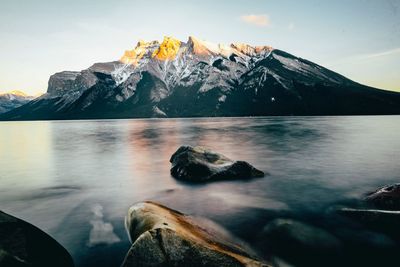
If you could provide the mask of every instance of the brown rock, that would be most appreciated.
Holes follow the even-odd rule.
[[[246,250],[229,240],[222,234],[201,225],[192,218],[174,210],[153,202],[145,202],[134,205],[130,208],[126,221],[126,226],[133,243],[124,260],[123,267],[140,266],[161,266],[165,267],[174,266],[185,266],[198,267],[213,266],[218,267],[231,266],[268,266],[261,262],[250,252]]]

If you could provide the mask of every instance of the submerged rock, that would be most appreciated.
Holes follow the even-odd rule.
[[[26,222],[0,211],[0,266],[4,267],[19,266],[42,267],[51,266],[66,267],[70,267],[74,266],[72,258],[66,250],[56,241],[44,232],[32,225]]]
[[[229,240],[227,236],[212,228],[205,227],[192,218],[181,213],[153,202],[145,202],[134,205],[130,208],[126,220],[126,225],[132,244],[122,265],[123,267],[140,266],[157,266],[161,267],[178,266],[203,267],[208,266],[222,267],[227,266],[268,266],[259,261],[250,251],[246,250]]]
[[[234,179],[242,178],[263,177],[265,174],[248,163],[244,161],[234,161],[221,154],[216,153],[206,148],[199,146],[192,147],[190,146],[181,146],[171,157],[170,162],[172,163],[171,174],[174,177],[178,179],[198,182],[211,180]]]
[[[393,237],[400,238],[400,230],[398,226],[400,225],[400,211],[385,210],[373,209],[363,209],[345,208],[341,208],[337,210],[338,214],[344,216],[360,223],[374,230],[379,232],[386,233]]]
[[[400,210],[400,183],[395,184],[382,187],[373,192],[368,194],[365,199],[367,202],[373,205],[378,208],[382,209],[395,210]]]
[[[336,212],[340,215],[352,220],[368,228],[378,232],[387,234],[400,240],[400,230],[398,226],[400,222],[400,183],[391,185],[383,186],[375,191],[367,194],[363,201],[365,201],[361,207],[352,208],[346,207],[342,207],[336,208]]]
[[[297,264],[309,266],[332,266],[326,262],[327,258],[325,257],[334,257],[339,251],[341,247],[341,243],[338,238],[323,229],[290,219],[275,219],[266,225],[259,237],[262,245],[273,253],[292,263]]]

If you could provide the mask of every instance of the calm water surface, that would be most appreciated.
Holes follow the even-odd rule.
[[[357,198],[381,185],[400,181],[400,116],[358,117],[293,117],[166,119],[76,121],[0,122],[0,209],[26,220],[46,231],[64,245],[74,258],[77,266],[119,266],[130,245],[122,223],[126,212],[133,203],[145,200],[155,200],[185,213],[214,220],[257,249],[254,238],[268,221],[276,217],[295,216],[312,221],[311,216],[325,211],[335,204]],[[193,185],[176,181],[169,173],[170,166],[169,159],[178,146],[185,145],[203,145],[234,159],[247,161],[270,175],[260,179],[216,182],[202,185]]]

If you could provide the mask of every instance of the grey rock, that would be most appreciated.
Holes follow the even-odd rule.
[[[400,183],[396,183],[398,184],[388,185],[380,188],[375,191],[368,194],[367,195],[365,199],[368,203],[380,209],[395,210],[400,210]]]
[[[176,266],[188,266],[197,267],[213,266],[217,267],[232,266],[269,266],[261,261],[252,253],[246,250],[231,241],[223,234],[199,224],[196,220],[177,211],[168,208],[153,202],[145,202],[134,205],[130,208],[126,221],[126,225],[132,244],[122,265],[123,267],[140,266],[161,266],[165,267]]]
[[[66,250],[56,241],[44,232],[32,225],[26,222],[0,211],[0,266],[5,267],[11,266],[50,267],[56,266],[61,267],[70,267],[74,266],[72,258]]]
[[[172,164],[171,175],[177,179],[195,182],[199,182],[215,180],[263,177],[265,174],[248,163],[244,161],[234,161],[221,154],[212,151],[204,147],[198,146],[193,147],[189,146],[181,146],[171,157],[170,161]]]
[[[80,72],[72,71],[64,71],[62,72],[56,73],[50,76],[48,83],[48,88],[47,92],[48,94],[57,95],[61,95],[67,91],[68,90],[73,90],[75,86],[74,82],[75,82],[76,78],[80,75]]]

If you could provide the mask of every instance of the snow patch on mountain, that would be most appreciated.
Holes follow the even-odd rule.
[[[115,65],[115,68],[111,73],[112,78],[115,80],[116,84],[117,85],[118,85],[126,81],[133,72],[133,69],[132,69],[130,64],[124,64],[120,65]]]
[[[283,64],[282,65],[282,66],[287,69],[294,72],[299,72],[312,77],[321,79],[322,80],[328,80],[335,83],[341,82],[340,80],[336,79],[335,78],[324,73],[320,67],[318,66],[313,66],[304,62],[297,58],[295,58],[285,57],[277,54],[273,54],[273,57]]]

